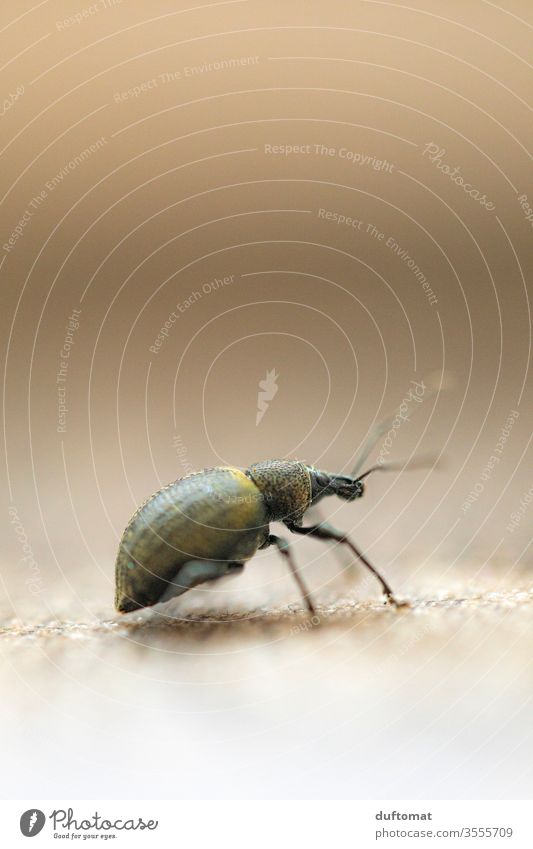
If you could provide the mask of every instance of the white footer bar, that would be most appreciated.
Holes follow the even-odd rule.
[[[0,802],[1,844],[6,847],[27,846],[93,845],[164,847],[193,846],[197,849],[231,849],[271,849],[290,846],[318,849],[334,846],[362,849],[372,846],[435,848],[451,846],[533,848],[533,804],[527,801],[198,801],[116,800],[24,800]]]

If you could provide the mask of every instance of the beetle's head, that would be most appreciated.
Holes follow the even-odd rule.
[[[351,501],[361,497],[364,493],[364,483],[360,479],[349,476],[334,474],[309,466],[308,469],[311,481],[311,503],[315,504],[326,496],[335,495],[344,500]]]
[[[307,470],[311,480],[311,504],[315,504],[324,497],[330,495],[335,495],[347,501],[352,501],[363,496],[365,489],[363,479],[377,471],[397,471],[406,468],[428,468],[430,464],[435,464],[437,459],[426,457],[410,463],[379,463],[371,467],[364,472],[355,476],[349,476],[333,474],[307,466]]]

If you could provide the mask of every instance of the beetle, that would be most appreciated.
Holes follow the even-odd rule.
[[[284,538],[270,533],[270,522],[281,521],[291,532],[345,545],[379,581],[388,602],[395,606],[400,606],[387,582],[346,534],[323,522],[307,525],[302,524],[306,511],[327,496],[335,496],[350,502],[363,496],[365,489],[363,479],[375,471],[403,468],[402,464],[375,465],[359,476],[356,472],[388,423],[384,422],[371,436],[352,475],[332,474],[297,460],[279,459],[255,463],[244,471],[233,467],[214,467],[190,474],[160,489],[146,500],[133,515],[122,536],[115,566],[115,608],[122,613],[164,602],[200,584],[242,571],[246,562],[259,550],[275,546],[288,565],[309,611],[314,614],[315,607],[308,589],[296,566],[288,541]]]

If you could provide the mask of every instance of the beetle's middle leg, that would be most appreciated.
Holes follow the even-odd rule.
[[[326,541],[335,541],[347,546],[377,579],[381,584],[384,593],[390,603],[397,607],[406,606],[406,603],[397,601],[390,586],[377,570],[344,532],[336,529],[328,523],[324,523],[305,527],[292,524],[288,526],[291,531],[298,534],[305,534]]]
[[[191,560],[181,566],[160,597],[157,603],[167,601],[202,583],[215,580],[230,574],[244,570],[244,565],[238,562],[228,561]]]
[[[285,559],[298,586],[305,603],[308,608],[310,613],[314,615],[316,611],[309,591],[304,581],[299,572],[291,552],[289,541],[275,535],[269,535],[266,541],[266,546],[275,545],[280,553]]]

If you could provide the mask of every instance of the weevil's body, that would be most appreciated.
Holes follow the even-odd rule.
[[[369,471],[359,477],[331,474],[294,460],[271,460],[253,465],[244,472],[232,467],[207,469],[178,480],[152,495],[133,516],[123,534],[116,563],[116,585],[115,606],[122,613],[167,600],[201,584],[243,569],[244,564],[261,548],[274,544],[288,564],[309,609],[314,611],[310,596],[292,558],[288,541],[269,532],[270,521],[281,521],[293,532],[345,544],[379,580],[388,599],[396,604],[391,588],[345,534],[324,523],[302,527],[302,520],[307,508],[329,494],[350,502],[364,493],[363,479]]]
[[[116,608],[123,612],[150,605],[178,594],[193,586],[237,570],[261,548],[268,544],[270,522],[274,520],[300,521],[311,500],[312,490],[309,469],[300,462],[279,460],[254,465],[245,473],[235,468],[212,468],[181,478],[152,495],[133,516],[123,534],[116,563]],[[190,566],[180,577],[183,567],[191,563],[198,564],[193,570]]]

